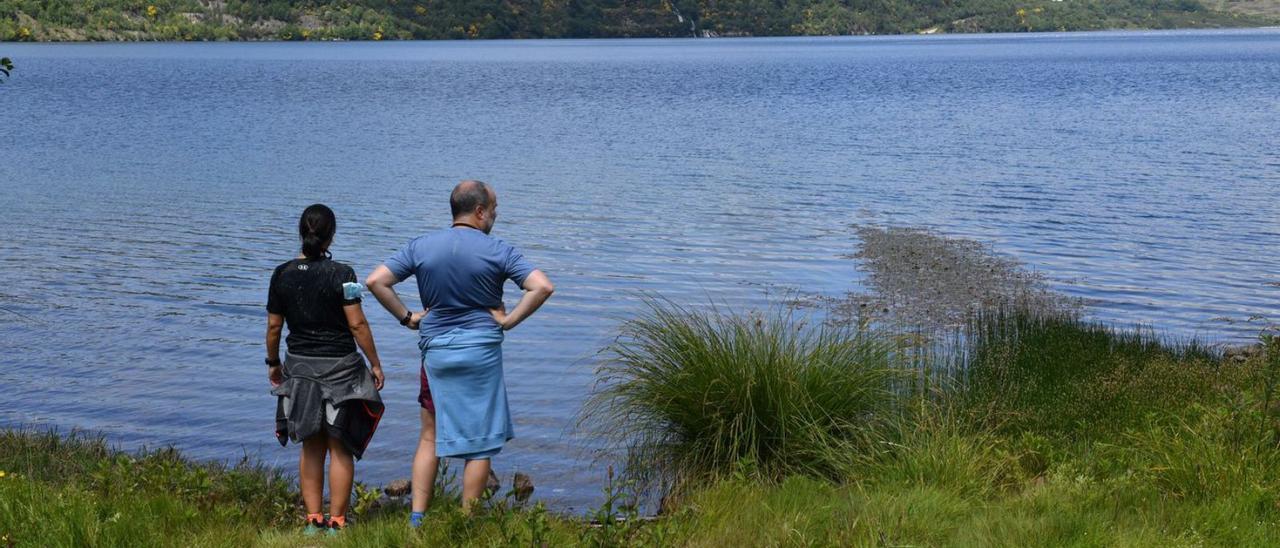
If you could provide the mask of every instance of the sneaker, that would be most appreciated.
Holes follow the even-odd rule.
[[[314,536],[328,530],[328,524],[322,519],[309,518],[303,530],[303,534],[306,536]]]
[[[327,524],[327,534],[330,536],[334,536],[347,527],[345,517],[335,519],[330,519]]]

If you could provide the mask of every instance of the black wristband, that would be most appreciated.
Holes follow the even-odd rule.
[[[407,327],[412,318],[412,311],[407,311],[405,317],[400,320],[400,324]]]
[[[281,362],[279,358],[271,359],[273,358],[266,358],[264,363],[268,366],[273,367],[277,367],[281,365]]]

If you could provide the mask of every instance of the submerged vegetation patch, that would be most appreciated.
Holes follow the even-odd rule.
[[[865,274],[863,290],[847,292],[844,296],[817,298],[829,309],[834,322],[857,324],[885,322],[896,326],[930,330],[962,327],[977,313],[993,310],[1016,310],[1037,315],[1073,315],[1083,307],[1082,302],[1052,290],[1042,274],[1028,269],[1022,263],[999,254],[989,245],[975,240],[945,236],[932,231],[918,228],[860,226],[855,228],[861,244],[857,252],[846,257],[858,260],[858,268]]]

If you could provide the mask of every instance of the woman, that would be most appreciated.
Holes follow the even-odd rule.
[[[362,310],[359,289],[353,269],[332,259],[328,251],[336,230],[336,219],[330,208],[318,203],[305,209],[297,225],[302,244],[301,256],[277,266],[271,279],[267,305],[268,327],[266,336],[268,377],[278,398],[276,436],[283,446],[290,439],[303,444],[299,466],[299,484],[307,511],[305,533],[312,534],[325,530],[331,535],[345,527],[354,474],[353,458],[360,459],[381,418],[383,407],[378,392],[383,387],[384,377],[370,329]],[[322,515],[325,455],[329,456],[330,517]],[[287,357],[282,365],[279,350],[282,327],[288,323]],[[356,351],[357,344],[364,356]]]

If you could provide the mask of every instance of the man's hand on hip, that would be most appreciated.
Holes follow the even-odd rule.
[[[507,323],[507,315],[505,307],[505,303],[501,306],[490,310],[491,315],[499,326],[504,330],[509,329]]]
[[[412,313],[410,318],[406,325],[409,328],[413,330],[418,330],[422,319],[429,311],[424,310],[422,311]]]

